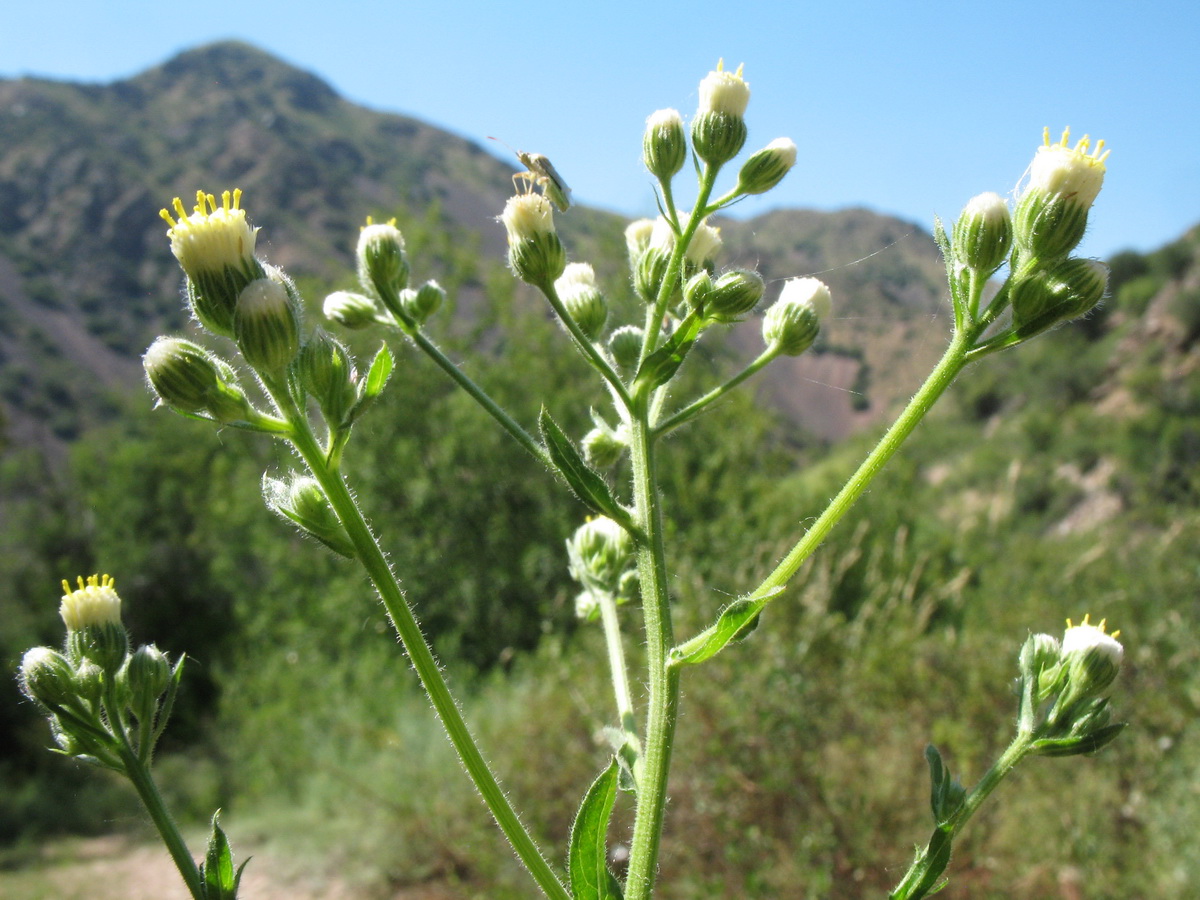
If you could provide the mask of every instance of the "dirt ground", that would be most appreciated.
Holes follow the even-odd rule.
[[[123,837],[112,836],[82,840],[63,841],[48,846],[29,865],[0,871],[0,900],[191,900],[167,852],[159,845],[138,844]],[[265,852],[251,852],[252,860],[248,866],[239,891],[239,900],[364,900],[364,895],[338,880],[307,875],[293,878],[279,873],[294,872],[296,867]],[[454,900],[454,896],[434,888],[419,888],[393,894],[389,900]],[[379,894],[373,894],[369,900],[379,900]]]

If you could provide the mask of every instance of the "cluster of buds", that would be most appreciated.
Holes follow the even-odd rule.
[[[1015,211],[996,193],[984,193],[969,201],[952,228],[953,261],[957,271],[970,273],[976,284],[981,284],[1007,261],[1010,273],[1006,292],[996,296],[1011,304],[1013,341],[1024,340],[1065,321],[1084,315],[1103,299],[1108,285],[1108,270],[1100,261],[1070,257],[1084,236],[1089,212],[1103,184],[1107,151],[1102,140],[1093,149],[1087,136],[1071,147],[1067,130],[1058,143],[1051,143],[1048,130],[1029,168],[1027,181],[1016,200]]]
[[[632,538],[618,523],[605,516],[587,520],[566,542],[570,573],[583,589],[576,603],[576,612],[582,618],[592,619],[598,615],[600,598],[607,597],[622,602],[629,599],[637,590],[637,574],[632,568],[634,546]]]
[[[1093,752],[1111,742],[1124,727],[1124,723],[1110,724],[1111,713],[1107,692],[1117,676],[1123,657],[1123,647],[1117,640],[1118,632],[1107,633],[1105,621],[1093,626],[1086,615],[1081,625],[1072,625],[1070,620],[1061,642],[1047,634],[1032,634],[1021,649],[1018,685],[1020,704],[1018,726],[1021,733],[1032,738],[1031,752],[1046,756],[1065,756]]]
[[[79,581],[74,589],[64,580],[60,612],[68,633],[62,651],[40,646],[25,652],[20,669],[21,690],[45,712],[61,753],[125,773],[130,762],[127,755],[131,750],[142,763],[148,763],[168,717],[182,669],[182,658],[172,666],[166,655],[150,644],[132,650],[121,620],[121,601],[111,577],[94,575]]]

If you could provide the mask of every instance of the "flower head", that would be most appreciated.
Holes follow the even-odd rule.
[[[218,207],[214,195],[198,191],[196,204],[190,216],[179,198],[172,200],[177,219],[164,209],[159,213],[171,226],[167,233],[173,253],[188,276],[195,280],[197,273],[206,271],[220,273],[226,268],[242,268],[253,262],[257,229],[249,227],[244,210],[240,209],[241,189],[222,192],[222,204]]]
[[[404,240],[393,219],[386,223],[375,223],[369,218],[361,230],[356,249],[357,272],[360,285],[367,293],[376,295],[393,313],[397,311],[399,293],[407,286],[409,275],[409,266],[405,252]]]
[[[766,345],[784,355],[796,356],[801,354],[811,346],[819,331],[821,320],[827,318],[831,311],[832,300],[828,286],[816,278],[793,278],[786,282],[777,300],[766,312],[763,322],[763,337]]]
[[[1073,148],[1069,146],[1070,129],[1065,129],[1059,142],[1051,145],[1048,127],[1044,132],[1043,146],[1039,148],[1029,169],[1029,181],[1026,191],[1043,191],[1050,194],[1059,194],[1072,199],[1087,208],[1092,205],[1101,189],[1106,171],[1105,163],[1110,151],[1105,149],[1103,140],[1098,141],[1090,154],[1091,141],[1086,134]]]
[[[1088,615],[1081,624],[1073,625],[1068,621],[1061,648],[1062,660],[1068,671],[1068,680],[1077,696],[1096,696],[1111,684],[1115,678],[1123,658],[1123,647],[1116,639],[1120,631],[1106,632],[1106,620],[1102,620],[1098,626],[1090,624]]]
[[[62,583],[64,592],[60,607],[60,614],[69,632],[82,630],[86,627],[121,624],[121,600],[115,589],[113,578],[108,575],[99,576],[94,574],[85,580],[81,575],[78,579],[78,587],[73,589],[65,579]]]
[[[777,138],[769,143],[766,147],[752,155],[740,169],[737,190],[743,194],[761,194],[775,187],[795,164],[798,150],[796,145],[790,138]]]
[[[607,304],[596,282],[593,267],[586,263],[571,263],[566,266],[563,273],[555,282],[555,288],[564,307],[586,337],[590,340],[597,340],[609,315]]]
[[[734,73],[723,69],[723,60],[720,60],[716,69],[703,78],[699,87],[699,113],[719,113],[736,117],[744,116],[750,96],[750,89],[743,77],[743,68],[741,64]]]
[[[675,109],[663,109],[655,112],[647,118],[643,142],[643,160],[649,172],[662,181],[668,180],[681,170],[687,156],[687,144],[681,114]]]
[[[565,252],[555,230],[551,203],[540,194],[530,192],[510,197],[500,218],[506,229],[509,247],[509,264],[515,274],[528,283],[547,287],[562,274],[565,264]]]
[[[167,232],[173,253],[187,276],[189,302],[197,318],[204,327],[217,334],[228,337],[234,337],[234,309],[241,290],[251,281],[263,277],[264,272],[254,256],[257,229],[248,224],[244,211],[239,208],[241,190],[223,192],[220,207],[213,195],[198,191],[196,204],[192,213],[188,215],[179,197],[173,201],[176,218],[163,208],[159,214],[172,226]]]

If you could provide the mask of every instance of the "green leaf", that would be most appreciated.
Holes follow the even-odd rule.
[[[383,343],[373,360],[367,374],[361,394],[361,398],[365,400],[373,399],[380,394],[394,368],[394,359],[387,345]]]
[[[212,831],[208,843],[205,860],[200,867],[200,871],[205,900],[236,900],[238,887],[244,869],[248,859],[235,871],[233,867],[231,850],[225,834],[218,824],[220,810],[213,814]]]
[[[699,664],[714,656],[730,643],[746,637],[758,624],[758,617],[764,607],[784,590],[784,585],[769,589],[761,594],[738,599],[723,609],[715,623],[698,635],[672,649],[668,655],[667,667]]]
[[[641,365],[635,377],[635,384],[644,385],[652,390],[668,382],[675,374],[698,337],[704,323],[703,318],[690,311],[664,344],[648,356]]]
[[[614,499],[605,479],[587,464],[575,446],[553,420],[544,406],[539,417],[539,427],[548,452],[555,467],[581,502],[594,511],[605,515],[629,529],[631,523],[628,512]]]
[[[572,827],[568,855],[570,886],[573,900],[621,900],[622,892],[619,884],[607,867],[606,834],[617,791],[619,771],[615,758],[607,769],[595,780],[586,793]]]
[[[926,747],[925,754],[930,769],[931,785],[931,806],[935,825],[943,825],[957,812],[965,797],[965,788],[953,778],[944,763],[937,748],[931,744]]]

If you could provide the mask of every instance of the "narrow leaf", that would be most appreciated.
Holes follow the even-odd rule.
[[[1048,757],[1061,757],[1094,753],[1101,749],[1117,737],[1124,730],[1128,723],[1117,723],[1097,730],[1087,735],[1057,739],[1048,738],[1035,741],[1031,746],[1031,752]]]
[[[362,399],[366,400],[373,399],[380,394],[394,368],[394,359],[387,345],[383,344],[373,360],[366,376],[362,393]]]
[[[236,900],[236,877],[232,862],[232,853],[225,834],[218,824],[219,810],[212,818],[212,831],[208,843],[205,862],[201,867],[207,900]]]
[[[667,667],[699,664],[714,656],[730,643],[744,638],[757,626],[758,616],[767,604],[786,588],[779,586],[770,589],[762,594],[738,599],[723,609],[715,623],[698,635],[672,649],[668,655]]]
[[[670,380],[678,369],[698,337],[704,321],[693,312],[685,316],[678,327],[663,345],[648,356],[639,368],[634,381],[648,384],[651,389],[657,388]]]
[[[552,462],[579,500],[595,512],[601,513],[628,527],[629,519],[627,511],[614,499],[605,479],[587,464],[575,446],[553,420],[544,406],[539,417],[539,427]]]
[[[607,869],[606,834],[617,791],[619,769],[615,759],[595,781],[586,793],[571,830],[568,859],[571,892],[573,900],[621,900],[620,885]]]

